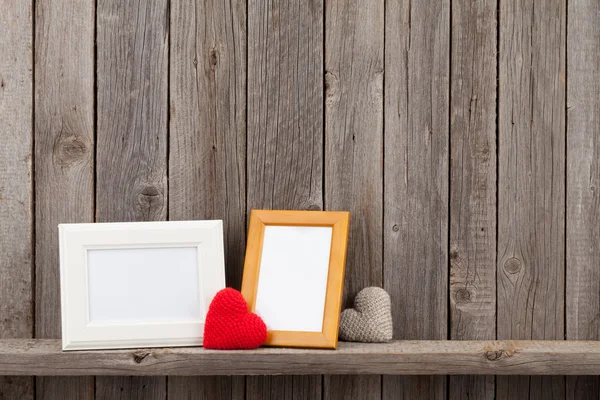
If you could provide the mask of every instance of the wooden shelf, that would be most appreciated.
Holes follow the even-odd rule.
[[[276,348],[264,348],[247,351],[217,351],[200,348],[174,348],[62,352],[59,340],[0,340],[0,375],[201,375],[360,374],[415,375],[444,375],[485,374],[512,375],[600,375],[600,342],[584,341],[397,341],[385,344],[339,343],[338,350],[323,350]]]

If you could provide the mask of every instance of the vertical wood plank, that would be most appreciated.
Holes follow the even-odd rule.
[[[450,123],[451,141],[450,158],[450,338],[454,340],[474,340],[495,339],[496,335],[496,82],[496,31],[496,0],[474,2],[467,0],[453,0],[452,4],[451,83]],[[494,399],[495,381],[494,376],[456,376],[450,378],[449,393],[450,399]]]
[[[35,334],[37,338],[61,338],[58,241],[57,227],[58,223],[93,222],[94,203],[94,3],[69,0],[36,2],[35,35],[35,210],[36,217],[35,240],[36,255]],[[41,399],[92,399],[94,395],[94,381],[92,377],[39,377],[36,386],[36,398]]]
[[[167,0],[134,3],[117,0],[98,0],[97,21],[97,170],[96,217],[97,222],[166,220],[167,215],[167,152],[168,64],[169,22]],[[166,399],[166,379],[162,377],[97,377],[96,382],[96,391],[98,399]]]
[[[97,377],[96,399],[119,400],[139,399],[142,400],[149,399],[166,398],[166,386],[164,382],[164,378],[147,378],[127,376],[121,377],[112,377],[108,379],[105,377]]]
[[[217,0],[210,0],[200,3],[181,0],[171,0],[170,106],[169,203],[169,216],[170,220],[191,219],[223,219],[225,228],[227,285],[240,290],[245,248],[246,212],[246,34],[246,5],[244,1],[224,2]]]
[[[221,376],[201,377],[203,378],[191,377],[173,376],[168,378],[168,398],[177,400],[182,399],[207,400],[228,399],[244,399],[244,388],[245,382],[244,377],[234,376],[227,377]]]
[[[326,46],[325,65],[326,73],[325,188],[326,209],[331,210],[346,210],[351,212],[351,222],[344,290],[344,307],[351,307],[355,295],[362,289],[369,286],[382,286],[383,264],[382,222],[383,218],[383,138],[384,1],[372,0],[362,3],[346,0],[332,0],[327,2],[326,13]],[[341,399],[348,398],[381,399],[381,376],[326,376],[324,382],[324,399]]]
[[[0,144],[0,245],[0,339],[11,338],[28,338],[33,336],[33,223],[32,161],[33,137],[33,64],[33,8],[32,1],[13,0],[1,0],[0,5],[0,53],[4,55],[0,60]],[[0,399],[32,399],[34,394],[32,377],[0,377]]]
[[[385,134],[384,263],[384,282],[393,299],[394,337],[400,339],[447,339],[448,265],[448,217],[449,97],[450,5],[449,0],[414,1],[388,2],[386,6],[385,91]],[[420,398],[441,399],[446,397],[446,377],[383,377],[383,397],[387,399],[405,398],[409,399]]]
[[[500,0],[499,105],[498,259],[498,339],[564,339],[564,315],[565,147],[565,90],[566,0],[537,1],[529,0],[518,3],[507,0]],[[499,377],[497,381],[497,397],[514,399],[535,396],[546,398],[565,398],[564,377],[525,377]]]
[[[301,209],[323,210],[323,179],[322,174],[323,150],[323,0],[314,0],[307,2],[299,0],[248,0],[248,93],[247,210],[258,209]],[[321,391],[321,376],[298,377],[247,377],[246,399],[319,399]]]
[[[598,191],[600,187],[600,68],[600,4],[596,0],[568,1],[567,68],[567,248],[567,322],[567,340],[600,340],[600,270],[599,266],[600,254],[600,204],[598,200]],[[592,394],[600,394],[600,380],[596,377],[568,377],[567,382],[567,399],[586,399]]]
[[[292,400],[301,399],[314,400],[322,398],[322,388],[320,376],[274,376],[254,377],[247,376],[247,386],[246,399],[267,400],[271,400],[288,399]]]
[[[246,32],[246,1],[225,2],[218,0],[200,2],[171,0],[170,100],[169,215],[170,220],[187,219],[223,219],[225,236],[227,285],[240,290],[245,248],[246,214]],[[244,399],[245,377],[168,377],[168,397],[173,399],[188,398],[213,399]]]

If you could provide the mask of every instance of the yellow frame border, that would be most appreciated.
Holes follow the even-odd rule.
[[[329,268],[324,309],[323,328],[322,332],[284,331],[268,330],[265,345],[279,347],[302,347],[336,349],[338,340],[339,322],[342,300],[350,218],[350,212],[314,211],[251,210],[242,285],[242,294],[248,304],[249,312],[254,312],[262,252],[265,226],[271,225],[280,226],[299,226],[332,227],[332,235]]]

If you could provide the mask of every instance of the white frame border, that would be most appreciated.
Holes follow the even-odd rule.
[[[61,224],[58,226],[59,236],[62,337],[63,350],[109,349],[151,347],[201,346],[203,341],[204,321],[174,321],[150,323],[113,323],[107,324],[89,323],[87,264],[87,249],[96,249],[197,247],[200,285],[200,304],[204,312],[204,319],[211,300],[217,292],[225,287],[225,275],[223,237],[223,224],[221,220],[203,221],[136,222],[126,223]]]

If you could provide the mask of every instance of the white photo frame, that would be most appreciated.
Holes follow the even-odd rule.
[[[59,224],[61,301],[63,350],[108,349],[148,347],[202,346],[205,318],[209,304],[216,293],[225,287],[225,276],[222,220],[207,221],[139,222],[125,223]]]

